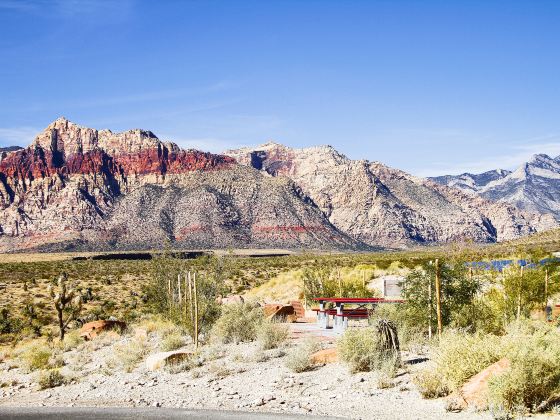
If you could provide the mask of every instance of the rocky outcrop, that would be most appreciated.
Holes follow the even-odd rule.
[[[480,242],[493,242],[517,237],[556,226],[556,222],[549,217],[526,213],[504,203],[496,203],[466,194],[456,189],[442,186],[432,181],[416,177],[376,162],[349,159],[329,146],[294,149],[274,143],[268,143],[255,148],[246,148],[224,152],[239,162],[272,175],[289,177],[317,204],[333,225],[358,240],[372,245],[389,246],[407,246],[420,243],[440,243],[469,240]]]
[[[162,142],[150,131],[135,130],[114,134],[108,130],[98,130],[81,127],[61,117],[46,128],[29,147],[12,153],[0,162],[0,250],[9,251],[25,248],[50,250],[65,249],[152,249],[171,243],[177,246],[206,248],[215,247],[267,247],[358,248],[364,246],[337,230],[292,181],[269,178],[258,171],[240,167],[231,157],[192,150],[182,150],[175,144]]]
[[[436,182],[447,185],[451,185],[464,191],[468,191],[489,200],[510,204],[525,211],[545,215],[552,215],[560,221],[560,157],[552,158],[545,154],[536,154],[528,161],[512,172],[499,170],[487,172],[479,175],[467,174],[456,176],[448,176],[432,178]],[[461,179],[482,179],[486,180],[473,185],[466,185]],[[484,175],[495,172],[501,174],[493,179]]]

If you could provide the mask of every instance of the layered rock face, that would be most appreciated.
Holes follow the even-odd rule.
[[[552,218],[523,212],[510,205],[492,202],[438,184],[374,162],[350,160],[329,146],[293,149],[272,142],[255,148],[247,148],[224,152],[239,162],[272,175],[289,177],[317,204],[333,225],[358,240],[373,245],[390,246],[407,246],[420,243],[441,243],[468,240],[480,242],[490,242],[511,239],[537,231],[555,227],[556,223]]]
[[[560,221],[560,157],[552,158],[544,153],[532,156],[531,160],[523,164],[513,172],[498,170],[489,172],[500,173],[501,175],[477,185],[473,189],[459,181],[465,178],[475,179],[483,177],[487,173],[478,175],[466,174],[455,176],[448,176],[433,178],[433,180],[444,185],[451,185],[463,190],[467,190],[489,200],[512,204],[518,208],[531,212],[547,215],[552,215]]]
[[[147,249],[160,247],[169,242],[176,246],[195,247],[265,247],[358,248],[364,246],[333,227],[319,210],[292,182],[272,179],[257,171],[240,168],[232,158],[193,150],[182,150],[175,144],[162,142],[150,131],[134,130],[115,134],[107,130],[98,130],[81,127],[62,118],[52,123],[25,149],[9,153],[0,163],[0,251],[11,251],[24,248],[61,249]]]

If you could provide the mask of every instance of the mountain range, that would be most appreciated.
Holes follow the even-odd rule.
[[[446,184],[453,180],[419,178],[376,162],[349,159],[329,146],[295,149],[274,143],[215,154],[179,148],[176,144],[159,140],[152,132],[138,129],[117,133],[80,126],[60,117],[38,135],[28,147],[0,151],[0,251],[7,252],[25,250],[134,250],[170,247],[179,248],[264,248],[369,250],[384,247],[391,248],[469,240],[491,243],[557,227],[559,222],[546,212],[514,204]],[[473,179],[473,185],[487,185],[508,178],[495,175]]]
[[[560,221],[560,157],[553,158],[545,154],[536,154],[528,161],[512,172],[500,169],[479,174],[472,174],[466,173],[455,176],[442,176],[432,178],[435,182],[460,189],[464,191],[493,201],[511,204],[525,211],[547,215],[552,215]]]

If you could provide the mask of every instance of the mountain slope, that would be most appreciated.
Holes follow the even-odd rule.
[[[480,242],[491,242],[514,238],[556,226],[555,221],[547,217],[522,212],[512,206],[492,202],[466,194],[456,189],[445,187],[428,180],[418,178],[375,162],[350,160],[329,146],[294,149],[273,143],[268,143],[258,147],[224,152],[239,162],[275,176],[288,176],[310,196],[334,225],[354,238],[372,245],[393,246],[405,246],[421,243],[436,243],[469,240]]]
[[[230,157],[190,150],[182,150],[175,144],[162,142],[150,131],[136,130],[118,133],[81,127],[61,117],[48,126],[28,148],[11,153],[0,164],[0,251],[11,251],[24,248],[57,249],[142,249],[159,248],[168,243],[178,247],[263,247],[353,249],[365,246],[335,228],[315,205],[291,181],[270,178],[258,171],[239,166]]]
[[[428,178],[442,185],[458,188],[469,193],[477,193],[484,187],[491,182],[504,178],[512,172],[501,169],[497,169],[478,174],[464,173],[456,176],[448,175]]]
[[[538,154],[512,172],[480,185],[474,192],[482,197],[490,200],[508,203],[527,211],[548,215],[554,215],[555,219],[560,220],[560,157],[554,158],[544,154]],[[457,177],[451,176],[433,178],[438,182],[465,190],[467,188],[456,180],[467,175],[471,177],[479,177],[480,175],[463,174]]]

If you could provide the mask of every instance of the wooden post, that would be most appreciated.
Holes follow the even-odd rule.
[[[544,298],[544,305],[546,311],[547,302],[548,298],[548,283],[549,279],[548,268],[545,268],[545,279]]]
[[[195,336],[194,334],[195,347],[198,347],[198,335],[199,331],[198,326],[198,302],[197,285],[196,272],[194,272],[193,275],[193,284],[194,306],[194,324]]]
[[[523,284],[523,272],[524,266],[521,265],[520,275],[520,279],[518,291],[517,311],[517,314],[516,319],[519,320],[521,315],[521,299]]]
[[[442,330],[442,325],[441,302],[441,286],[439,270],[439,261],[437,258],[435,261],[435,276],[436,298],[437,321],[438,323],[438,338],[441,338]]]
[[[182,303],[181,285],[181,277],[179,273],[178,276],[178,302],[180,306]]]
[[[342,297],[342,285],[341,281],[340,268],[337,269],[338,277],[339,294],[339,297]]]
[[[431,277],[429,277],[428,285],[429,301],[429,322],[428,331],[429,339],[433,338],[432,337],[432,310],[433,306],[432,293],[432,284]]]

